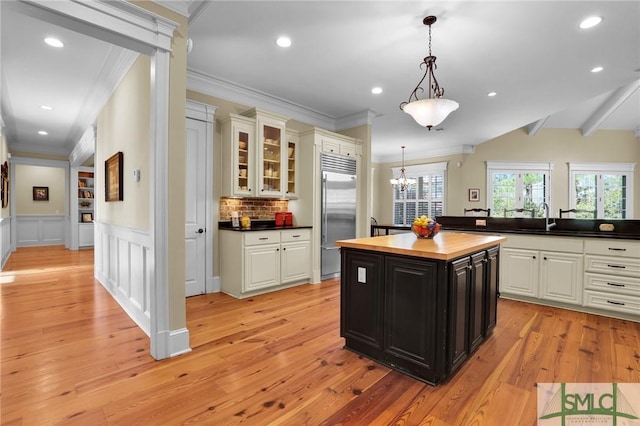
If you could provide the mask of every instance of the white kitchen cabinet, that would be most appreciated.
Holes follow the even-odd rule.
[[[501,295],[508,297],[514,295],[578,305],[582,304],[583,252],[583,245],[582,240],[573,238],[554,238],[552,246],[549,237],[509,235],[507,241],[503,246],[501,256]],[[550,246],[554,247],[554,251],[546,250]]]
[[[230,114],[227,118],[221,120],[222,142],[222,193],[226,196],[255,196],[257,187],[256,178],[256,156],[255,120],[234,114]]]
[[[278,198],[283,196],[288,190],[288,160],[289,146],[285,137],[287,117],[260,110],[254,108],[240,115],[231,114],[221,121],[222,137],[222,185],[223,195],[229,196]]]
[[[242,288],[243,293],[275,286],[280,284],[280,244],[265,244],[263,245],[251,246],[244,248],[244,278]]]
[[[540,255],[540,290],[539,294],[540,298],[544,299],[573,304],[582,304],[582,298],[583,254],[563,253],[543,251]]]
[[[298,133],[287,129],[286,136],[286,146],[287,150],[286,157],[287,161],[286,168],[286,180],[284,183],[285,187],[284,190],[286,198],[293,199],[298,198],[298,180],[299,170],[298,172],[299,164],[299,137]]]
[[[355,157],[356,153],[356,146],[355,141],[350,138],[333,136],[324,134],[326,135],[322,135],[321,142],[321,146],[322,152],[330,153],[335,155],[339,155],[347,157]]]
[[[281,256],[281,282],[286,283],[309,278],[310,274],[311,246],[309,239],[311,235],[306,236],[299,232],[292,232],[286,231],[289,235],[282,235],[282,240],[280,256]],[[291,241],[296,238],[300,238],[300,241]]]
[[[501,273],[500,290],[501,294],[515,294],[533,297],[538,297],[538,272],[539,270],[538,251],[512,248],[503,248],[501,255],[501,262],[502,268]]]
[[[255,118],[257,127],[258,189],[257,196],[272,197],[279,197],[283,195],[286,190],[284,183],[286,180],[285,168],[286,170],[287,146],[285,139],[285,125],[289,118],[254,109],[246,113],[251,117]]]
[[[221,285],[222,291],[235,297],[242,298],[280,289],[293,285],[308,282],[311,270],[311,261],[310,228],[297,229],[254,231],[247,232],[227,230],[220,231],[220,245],[225,248],[221,252]]]
[[[584,306],[629,315],[637,321],[640,321],[640,244],[636,241],[606,240],[585,240]]]

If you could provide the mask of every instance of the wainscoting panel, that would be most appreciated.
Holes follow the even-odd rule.
[[[150,235],[145,231],[137,230],[104,223],[95,222],[96,233],[95,250],[95,274],[100,283],[109,291],[127,313],[144,331],[148,336],[150,332],[150,308],[149,303],[150,279],[152,275],[150,270],[152,251]]]
[[[11,247],[11,220],[10,216],[5,218],[0,218],[0,270],[2,270],[12,252]]]
[[[65,215],[16,215],[16,221],[17,233],[16,246],[65,245]]]

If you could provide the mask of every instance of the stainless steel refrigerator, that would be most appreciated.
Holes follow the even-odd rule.
[[[322,170],[322,218],[321,231],[322,235],[321,246],[321,279],[331,278],[340,275],[340,258],[339,247],[335,246],[335,241],[355,238],[356,232],[356,163],[355,159],[326,154],[322,154],[321,158]]]

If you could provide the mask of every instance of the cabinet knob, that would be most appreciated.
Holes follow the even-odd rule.
[[[204,233],[204,229],[200,228],[195,232],[199,234],[200,234]]]
[[[286,251],[286,248],[283,248],[283,251]]]
[[[536,259],[536,258],[535,254],[532,258],[535,259]]]
[[[546,255],[545,257],[543,257],[544,260],[548,260],[547,259]]]

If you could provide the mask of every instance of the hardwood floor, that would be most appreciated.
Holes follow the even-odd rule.
[[[339,334],[339,280],[331,280],[318,285],[307,285],[239,301],[221,293],[187,298],[187,314],[193,352],[169,360],[155,361],[148,355],[149,339],[118,306],[100,284],[93,279],[93,250],[73,252],[59,247],[17,249],[0,275],[2,320],[1,375],[1,425],[165,425],[188,424],[232,425],[536,425],[536,382],[640,382],[640,324],[500,299],[497,326],[492,335],[449,382],[434,388],[345,350]]]

